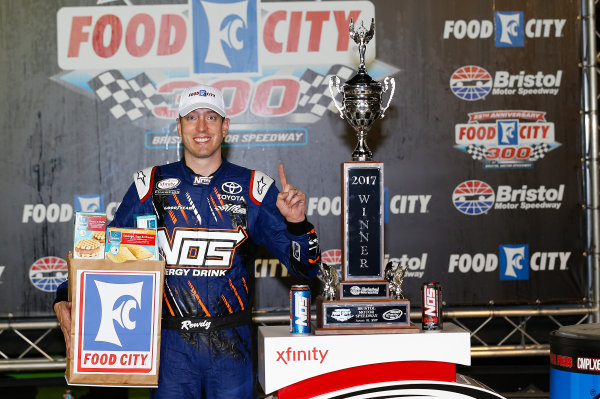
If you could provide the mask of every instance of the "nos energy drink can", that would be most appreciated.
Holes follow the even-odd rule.
[[[290,292],[290,333],[292,334],[299,335],[310,334],[311,330],[310,325],[310,290],[308,285],[292,285]]]
[[[442,318],[442,302],[441,295],[442,297],[441,285],[437,282],[431,282],[427,283],[424,283],[422,287],[422,331],[437,331],[443,329]]]

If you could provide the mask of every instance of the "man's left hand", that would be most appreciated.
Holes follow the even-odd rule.
[[[306,202],[306,198],[305,194],[293,186],[288,184],[284,169],[284,164],[279,164],[279,175],[282,187],[282,191],[278,195],[276,205],[280,212],[288,222],[293,223],[301,222],[305,220]]]

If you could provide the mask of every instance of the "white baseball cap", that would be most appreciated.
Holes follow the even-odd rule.
[[[197,85],[187,89],[181,94],[179,106],[179,116],[185,116],[195,109],[202,108],[207,108],[216,112],[225,119],[226,115],[224,102],[222,94],[219,90],[213,87],[205,85]]]

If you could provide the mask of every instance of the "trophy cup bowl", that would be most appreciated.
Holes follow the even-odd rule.
[[[339,85],[340,81],[338,76],[331,76],[329,86],[333,101],[340,114],[341,118],[346,120],[354,129],[357,133],[358,141],[357,145],[352,154],[353,161],[369,161],[373,160],[372,153],[367,145],[366,140],[367,133],[377,119],[383,118],[393,96],[395,88],[395,82],[393,78],[386,77],[383,85],[379,82],[373,79],[368,74],[359,72],[356,75],[345,83],[342,90]],[[382,107],[382,94],[387,91],[389,86],[391,86],[391,92],[385,107]],[[342,93],[343,97],[342,102],[343,106],[339,106],[335,97],[334,86],[338,93]]]

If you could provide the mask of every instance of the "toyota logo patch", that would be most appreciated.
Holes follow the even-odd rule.
[[[242,187],[238,183],[232,182],[226,182],[222,184],[221,188],[223,192],[233,195],[238,194],[242,191]]]

